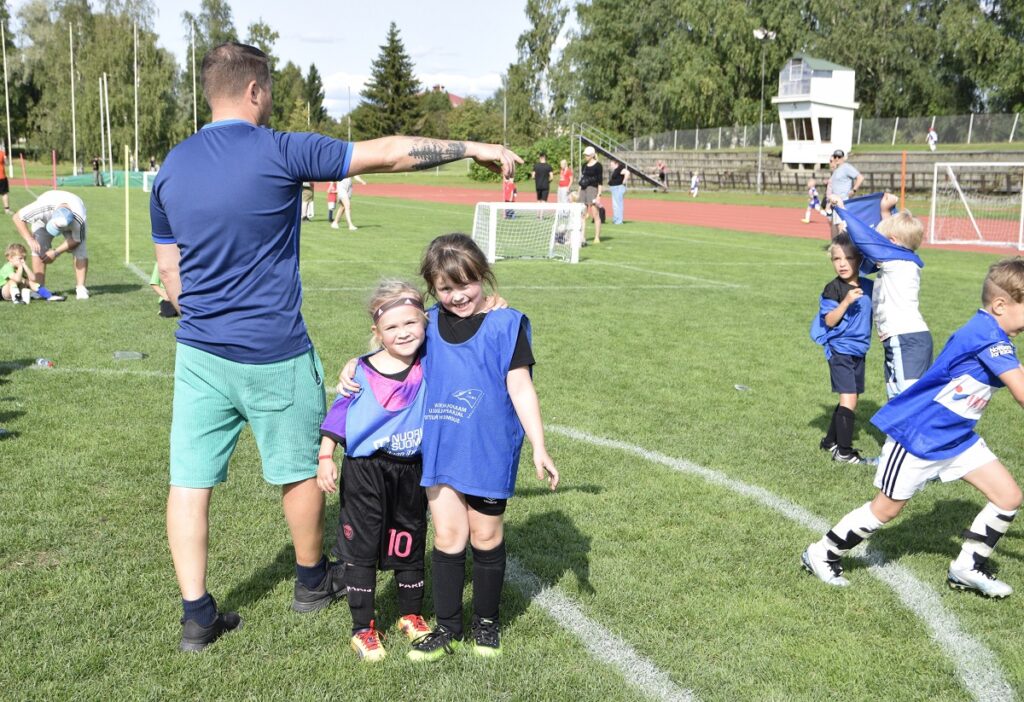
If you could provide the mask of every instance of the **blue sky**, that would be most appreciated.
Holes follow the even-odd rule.
[[[283,61],[292,60],[306,72],[314,62],[324,81],[326,110],[335,118],[347,112],[349,88],[353,107],[358,104],[358,96],[384,41],[390,21],[395,21],[419,78],[425,86],[444,85],[450,92],[463,96],[488,97],[500,86],[502,73],[516,58],[515,42],[527,25],[524,0],[497,2],[490,0],[446,0],[437,3],[426,0],[372,0],[368,2],[295,0],[248,0],[241,2],[231,2],[234,24],[241,39],[245,40],[248,25],[261,18],[280,34],[274,52]],[[180,65],[188,55],[187,31],[180,22],[183,11],[199,12],[200,0],[158,0],[159,14],[154,23],[161,45],[176,54]]]

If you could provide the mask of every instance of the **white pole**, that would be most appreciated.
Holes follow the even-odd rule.
[[[192,73],[193,103],[193,111],[194,133],[198,131],[197,112],[196,76],[195,57],[195,32],[194,21],[191,24],[191,51]]]
[[[1015,113],[1014,121],[1010,131],[1010,136],[1008,142],[1012,143],[1019,118],[1019,113]]]
[[[139,146],[138,89],[139,85],[138,64],[138,28],[137,21],[134,25],[134,157],[136,168],[138,168],[139,160]]]
[[[101,141],[100,158],[102,163],[106,156],[106,133],[104,121],[104,101],[103,80],[102,75],[99,79],[99,100],[100,120],[99,122],[101,134]],[[101,168],[101,172],[106,169]]]
[[[858,123],[858,129],[857,144],[859,145],[861,142],[861,133],[863,122],[863,117],[860,117]]]
[[[759,125],[758,160],[757,161],[757,194],[763,194],[762,177],[762,164],[763,138],[764,93],[765,75],[765,44],[763,40],[761,42],[761,77]]]
[[[892,140],[891,145],[894,146],[896,140],[898,128],[899,120],[898,115],[895,119]]]
[[[938,178],[939,163],[933,164],[933,182],[929,221],[929,242],[935,244],[936,216],[936,205]]]
[[[109,162],[109,168],[111,181],[109,186],[113,187],[114,177],[114,166],[112,146],[112,133],[110,117],[109,94],[109,85],[108,76],[104,71],[103,76],[104,102],[106,115],[107,143]]]
[[[1021,211],[1019,223],[1018,242],[1017,250],[1024,250],[1024,175],[1022,175],[1021,200]]]
[[[72,128],[73,164],[73,175],[78,175],[77,163],[77,146],[76,113],[75,79],[74,60],[73,27],[69,23],[70,70],[71,84],[71,106]]]
[[[970,144],[971,142],[973,127],[974,113],[971,113],[970,115],[968,135],[967,138],[967,144]]]
[[[8,78],[6,52],[6,43],[4,25],[0,21],[0,47],[2,47],[4,83],[7,136],[7,148],[8,158],[11,158],[12,154],[11,150],[12,146],[9,106]]]

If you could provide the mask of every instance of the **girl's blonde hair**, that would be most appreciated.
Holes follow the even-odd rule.
[[[889,238],[895,239],[897,243],[913,251],[917,250],[920,246],[923,238],[924,230],[922,223],[907,210],[903,210],[891,217],[882,220],[876,227],[876,231]]]
[[[374,323],[374,332],[369,339],[369,351],[374,352],[383,348],[376,330],[376,321],[379,316],[378,312],[389,303],[404,298],[413,299],[419,303],[419,311],[425,325],[427,321],[426,313],[422,310],[423,300],[422,294],[411,284],[405,281],[397,279],[383,279],[378,285],[368,302],[368,312]]]
[[[1016,303],[1024,302],[1024,258],[1016,257],[1001,260],[991,265],[983,285],[982,296],[982,302],[985,307],[996,297],[1002,294],[1009,295]]]
[[[454,233],[436,237],[427,247],[421,263],[420,273],[426,283],[428,293],[436,298],[436,280],[442,275],[455,284],[463,285],[472,282],[479,281],[488,283],[493,291],[497,291],[497,283],[492,270],[483,252],[469,236],[461,233]]]

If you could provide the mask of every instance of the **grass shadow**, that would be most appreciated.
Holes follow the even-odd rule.
[[[90,295],[121,294],[135,292],[144,289],[146,286],[141,283],[134,284],[123,284],[91,285],[88,287]]]
[[[962,532],[968,528],[980,509],[978,504],[962,499],[937,501],[928,512],[915,512],[912,502],[904,508],[904,514],[878,532],[871,540],[871,544],[885,555],[887,561],[897,561],[905,555],[924,553],[933,553],[953,560],[958,554],[963,542]],[[993,555],[995,562],[1001,557],[1024,561],[1024,554],[1019,547],[1020,535],[1013,533],[1011,525],[1011,532],[1001,539]],[[849,562],[851,566],[860,567],[854,562]]]

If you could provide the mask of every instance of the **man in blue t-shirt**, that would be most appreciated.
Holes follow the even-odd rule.
[[[205,586],[209,504],[213,486],[227,479],[227,465],[242,427],[250,424],[259,449],[266,481],[282,487],[283,505],[296,553],[296,579],[292,608],[303,613],[324,608],[346,593],[341,566],[327,562],[322,553],[324,497],[315,482],[320,423],[325,413],[322,366],[312,347],[300,310],[302,294],[298,263],[302,181],[335,181],[362,173],[420,170],[469,157],[496,172],[511,174],[522,160],[503,146],[395,136],[352,144],[316,134],[277,132],[266,128],[272,109],[270,74],[266,55],[252,47],[232,42],[213,48],[203,60],[201,76],[204,95],[212,110],[212,121],[172,150],[157,176],[151,198],[151,224],[160,276],[172,304],[182,313],[177,338],[167,525],[170,547],[183,600],[181,649],[198,651],[242,624],[235,612],[220,613]],[[246,208],[224,208],[223,202],[250,202]]]
[[[973,430],[996,389],[1007,386],[1016,401],[1024,407],[1024,373],[1010,338],[1024,330],[1024,258],[1005,259],[991,266],[982,289],[983,308],[951,336],[941,354],[919,380],[894,398],[873,416],[872,422],[887,435],[874,481],[879,491],[873,500],[850,512],[802,554],[803,567],[827,584],[843,587],[850,584],[842,575],[841,557],[899,514],[906,502],[932,480],[947,482],[962,479],[977,489],[989,500],[967,530],[959,556],[949,564],[947,582],[952,589],[973,590],[987,597],[1003,598],[1012,594],[1012,587],[994,577],[987,560],[1015,517],[1023,496],[1012,475]]]

